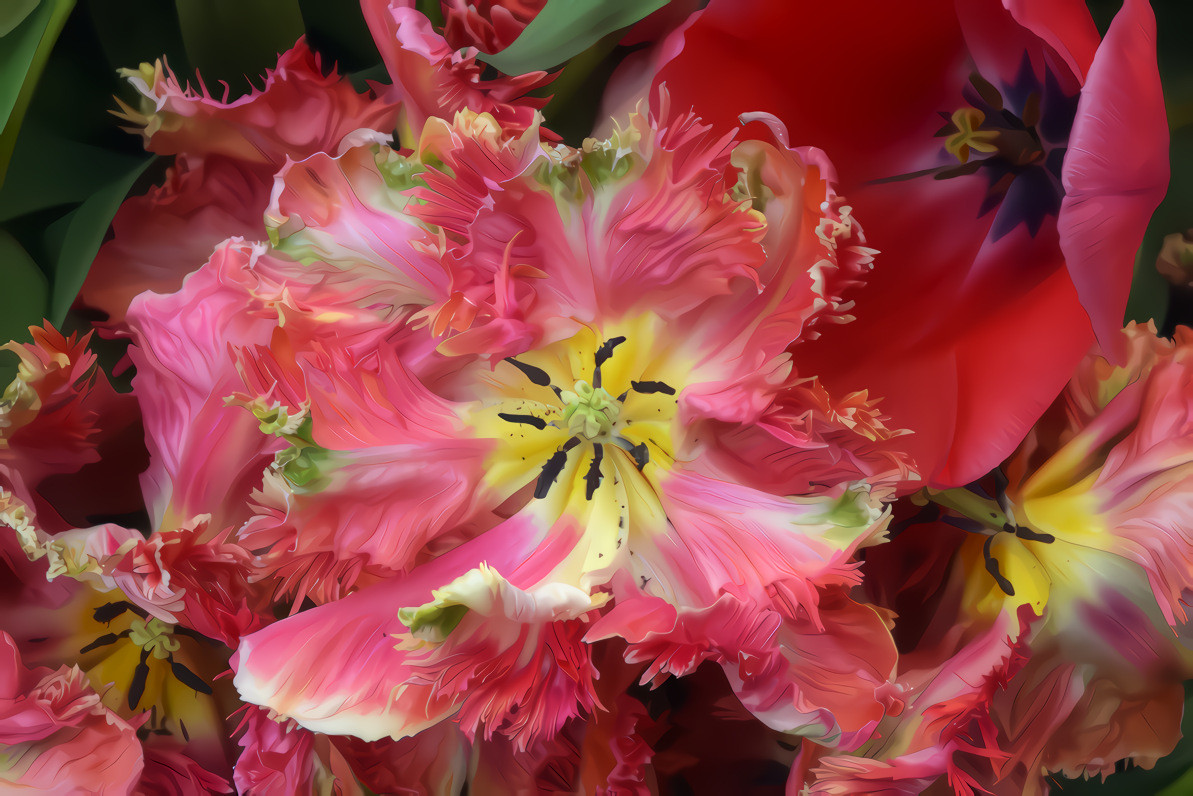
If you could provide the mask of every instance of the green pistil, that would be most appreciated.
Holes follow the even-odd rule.
[[[563,418],[568,424],[568,429],[571,434],[593,439],[609,434],[620,413],[620,405],[612,395],[603,388],[593,386],[584,380],[575,382],[574,391],[561,391],[560,396],[565,404]]]
[[[925,489],[919,495],[925,502],[930,501],[972,520],[993,531],[1002,531],[1010,522],[998,503],[992,499],[984,498],[965,488],[955,488],[941,491]]]
[[[138,618],[131,621],[129,632],[129,639],[141,648],[151,652],[155,659],[164,660],[180,648],[180,642],[172,635],[172,626],[167,624],[156,618],[150,618],[147,622]]]

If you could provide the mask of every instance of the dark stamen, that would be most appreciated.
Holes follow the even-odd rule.
[[[126,636],[130,633],[126,631],[119,634],[113,633],[109,633],[99,637],[81,649],[79,654],[84,654],[100,647],[110,645],[116,642],[122,637]]]
[[[95,621],[105,623],[109,623],[112,619],[129,610],[135,610],[134,606],[130,603],[126,601],[118,601],[104,604],[94,609],[93,616]]]
[[[994,536],[988,536],[984,544],[983,551],[986,569],[1007,596],[1014,596],[1015,592],[1014,588],[1010,581],[1001,574],[998,562],[993,556],[991,551],[992,543]]]
[[[605,341],[597,350],[594,358],[597,369],[612,356],[613,351],[617,346],[626,341],[626,337],[622,336],[618,336]]]
[[[1055,536],[1051,534],[1039,532],[1023,526],[1017,526],[1014,533],[1021,539],[1039,542],[1049,544],[1055,542]]]
[[[503,413],[498,413],[498,417],[508,422],[524,424],[533,426],[540,431],[546,428],[546,422],[542,419],[532,415]]]
[[[1012,503],[1006,493],[1009,482],[1001,468],[995,468],[993,474],[996,490],[996,501],[1006,517],[1009,523],[1014,524],[1015,520]]]
[[[551,380],[548,374],[542,369],[519,361],[512,357],[508,357],[504,360],[517,368],[534,384],[547,387],[551,387]]]
[[[633,458],[637,468],[640,472],[649,461],[649,452],[645,443],[640,443],[637,445],[629,448],[629,452]]]
[[[181,663],[174,661],[171,656],[170,662],[171,668],[175,678],[195,691],[204,694],[212,695],[212,688],[190,669]]]
[[[594,356],[594,373],[592,383],[593,388],[600,388],[602,385],[602,378],[601,367],[611,356],[615,347],[626,340],[625,336],[620,336],[606,341],[599,347]]]
[[[551,486],[558,478],[566,462],[568,452],[580,443],[580,439],[572,436],[559,450],[555,451],[543,466],[535,487],[534,497],[538,499],[545,498]]]
[[[979,522],[967,517],[959,517],[947,515],[939,518],[941,522],[964,531],[972,533],[989,533],[988,527]]]
[[[662,393],[669,395],[675,395],[676,392],[674,388],[662,381],[631,381],[631,389],[636,392],[643,394]]]
[[[594,446],[593,457],[586,475],[586,499],[591,500],[596,490],[599,486],[602,480],[601,466],[603,458],[603,445],[597,442]]]
[[[140,658],[139,662],[134,670],[133,678],[128,690],[128,701],[129,709],[135,711],[144,693],[147,677],[149,672],[148,661],[150,653],[150,649],[143,649]]]

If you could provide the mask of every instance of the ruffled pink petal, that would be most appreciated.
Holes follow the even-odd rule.
[[[373,306],[388,305],[397,310],[412,306],[417,309],[448,296],[447,276],[427,250],[434,238],[416,223],[416,216],[408,212],[409,195],[389,186],[379,167],[373,146],[358,146],[338,156],[319,153],[303,160],[289,161],[278,173],[265,220],[276,232],[281,250],[301,260],[316,259],[351,272],[351,278],[369,286],[368,299]],[[406,168],[420,170],[419,163],[410,160]],[[391,168],[383,161],[382,168]]]
[[[826,756],[819,759],[818,764],[811,772],[815,779],[807,788],[801,787],[799,792],[819,796],[851,796],[855,794],[869,794],[885,796],[913,796],[924,793],[928,787],[940,777],[953,750],[930,747],[911,754],[885,760],[848,756]],[[974,792],[961,790],[956,792],[968,796]]]
[[[108,796],[131,793],[143,769],[142,753],[134,724],[129,724],[104,706],[79,668],[64,666],[54,673],[46,669],[25,669],[11,636],[0,632],[0,685],[6,693],[0,694],[0,743],[5,745],[6,763],[0,774],[0,781],[10,788],[64,796],[84,789],[88,792]]]
[[[691,114],[672,113],[664,96],[656,115],[633,114],[628,128],[586,156],[592,180],[592,209],[586,213],[582,249],[566,221],[551,232],[561,237],[552,248],[573,251],[553,269],[544,264],[571,305],[559,311],[608,318],[625,317],[648,307],[663,318],[674,318],[716,297],[757,281],[756,273],[765,267],[766,254],[760,244],[765,227],[725,182],[731,148],[730,135],[715,136]]]
[[[135,402],[130,396],[116,393],[96,366],[96,357],[86,349],[90,335],[65,337],[46,322],[45,327],[30,327],[33,344],[8,343],[2,349],[16,354],[20,360],[16,379],[7,386],[0,438],[0,479],[38,514],[40,526],[52,533],[89,523],[86,517],[135,511],[141,502],[134,472],[144,467],[146,455],[137,438],[142,434]],[[118,467],[111,460],[118,455],[122,460]]]
[[[135,532],[110,526],[94,529],[86,547],[97,560],[105,582],[117,587],[134,603],[165,622],[183,625],[233,648],[241,636],[259,629],[267,622],[268,607],[263,601],[263,595],[248,582],[253,574],[252,557],[244,548],[229,541],[226,533],[212,535],[207,526],[207,517],[201,516],[182,528],[158,531],[145,540]]]
[[[295,47],[280,56],[277,68],[266,74],[263,87],[231,102],[214,98],[200,82],[200,91],[184,89],[176,77],[160,64],[125,74],[144,97],[140,110],[124,106],[124,117],[139,127],[151,152],[178,156],[161,186],[125,202],[113,221],[114,238],[103,245],[81,289],[79,303],[107,314],[106,325],[120,329],[132,297],[146,290],[166,293],[176,291],[184,276],[202,266],[218,243],[231,236],[262,238],[262,215],[268,204],[274,174],[289,158],[299,160],[317,152],[335,152],[347,135],[362,128],[386,132],[395,128],[397,105],[355,92],[350,83],[332,71],[325,75],[318,57],[300,40]]]
[[[497,53],[512,43],[535,17],[545,4],[544,0],[463,0],[446,0],[441,4],[444,14],[444,39],[455,49],[474,47],[485,53]]]
[[[144,65],[140,71],[126,70],[125,75],[146,100],[143,111],[125,108],[126,119],[143,126],[147,150],[160,154],[222,155],[247,164],[264,164],[278,169],[288,156],[297,159],[318,152],[333,152],[348,133],[363,128],[381,131],[392,130],[397,117],[397,104],[358,93],[347,80],[332,70],[326,74],[319,58],[301,38],[293,48],[280,55],[277,67],[265,74],[263,87],[231,102],[213,97],[200,81],[199,91],[183,87],[173,73],[159,63],[155,66]]]
[[[535,123],[536,111],[546,103],[545,99],[526,96],[527,92],[547,84],[553,77],[542,71],[519,76],[502,76],[492,79],[481,79],[482,66],[475,58],[476,51],[471,49],[458,50],[433,29],[429,20],[404,0],[369,0],[361,5],[367,22],[393,83],[390,97],[402,103],[403,122],[416,135],[429,117],[451,118],[455,113],[466,109],[492,114],[507,126],[524,130]]]
[[[398,609],[422,606],[434,616],[442,616],[425,604],[455,579],[475,585],[477,560],[514,573],[539,543],[532,524],[516,518],[399,579],[389,580],[279,622],[242,640],[235,661],[237,687],[245,701],[265,706],[313,731],[353,735],[367,741],[389,736],[396,739],[411,735],[460,712],[462,728],[471,735],[483,721],[486,735],[496,731],[528,740],[543,732],[548,735],[579,708],[592,705],[587,686],[593,675],[576,628],[556,624],[589,611],[591,599],[572,586],[552,585],[528,593],[499,578],[492,582],[494,591],[466,589],[462,624],[432,643],[418,643],[398,618]],[[445,597],[464,587],[459,584],[443,592]]]
[[[218,156],[200,158],[179,156],[167,173],[163,184],[124,201],[112,221],[112,239],[102,245],[79,292],[78,303],[87,309],[105,313],[104,325],[120,328],[133,297],[147,290],[167,294],[178,290],[184,277],[207,262],[216,246],[233,235],[253,239],[262,236],[262,214],[268,202],[272,167],[263,169]]]
[[[1168,127],[1162,90],[1155,60],[1155,20],[1150,5],[1144,0],[1129,0],[1116,17],[1099,48],[1081,96],[1064,163],[1063,178],[1065,192],[1058,223],[1067,268],[1103,348],[1116,361],[1124,358],[1119,330],[1131,281],[1134,256],[1152,213],[1166,193],[1169,178]]]
[[[1117,761],[1128,757],[1147,769],[1172,750],[1180,737],[1183,691],[1180,682],[1190,672],[1188,653],[1175,650],[1171,633],[1156,626],[1155,618],[1131,602],[1131,594],[1107,594],[1102,605],[1085,605],[1074,618],[1074,627],[1063,629],[1058,639],[1042,635],[1033,641],[1033,654],[1022,671],[994,696],[992,714],[1004,739],[1001,743],[1011,756],[1002,766],[1002,775],[1024,783],[1024,792],[1045,792],[1044,771],[1059,771],[1070,777],[1113,773]],[[1080,653],[1073,653],[1079,635],[1084,646]]]
[[[642,683],[658,687],[669,677],[682,677],[692,674],[705,661],[721,662],[764,655],[773,642],[775,633],[782,619],[775,611],[759,611],[730,595],[724,595],[708,608],[681,610],[661,599],[648,596],[619,600],[594,623],[586,638],[590,643],[619,637],[628,641],[625,657],[628,664],[648,663],[639,678]]]
[[[233,793],[234,789],[230,781],[209,771],[186,754],[184,746],[170,737],[150,736],[143,745],[145,757],[143,773],[135,791],[136,796],[198,796],[202,794],[220,794]]]
[[[794,732],[840,748],[852,750],[870,738],[884,715],[900,712],[902,705],[891,682],[898,656],[884,621],[873,608],[850,600],[840,589],[822,594],[815,621],[808,617],[784,621],[778,628],[775,644],[778,649],[762,661],[741,657],[734,666],[725,667],[729,682],[744,705],[769,727],[786,732]]]
[[[888,710],[898,712],[899,703],[890,681],[898,655],[878,613],[845,598],[838,590],[818,594],[817,622],[805,615],[793,620],[773,611],[763,611],[726,593],[706,610],[677,609],[661,600],[645,597],[619,603],[593,626],[588,637],[590,641],[619,636],[628,640],[627,662],[649,662],[641,680],[657,686],[666,676],[687,676],[706,660],[721,664],[735,693],[749,711],[772,728],[813,738],[822,743],[851,749],[866,740]]]
[[[233,662],[236,672],[235,684],[243,701],[264,706],[312,731],[354,735],[368,741],[392,735],[403,738],[450,716],[453,705],[449,699],[427,700],[424,688],[423,699],[395,702],[395,690],[401,685],[405,656],[396,649],[392,635],[404,629],[397,619],[398,608],[423,601],[438,584],[436,576],[416,573],[410,577],[364,589],[345,598],[289,617],[242,639]]]
[[[343,796],[362,796],[365,792],[359,785],[343,755],[327,738],[308,731],[288,719],[274,720],[264,708],[248,707],[241,723],[239,743],[243,750],[236,762],[234,777],[237,792],[246,796],[265,796],[272,793],[281,796],[302,796],[325,789]]]
[[[881,499],[893,494],[897,486],[913,477],[908,462],[893,449],[890,439],[900,433],[886,428],[886,419],[864,392],[838,397],[830,395],[816,379],[806,379],[784,388],[757,424],[726,428],[711,422],[694,437],[705,443],[691,465],[694,471],[719,480],[748,483],[754,488],[777,495],[815,494],[827,484],[843,484],[864,481],[871,485],[872,496]]]
[[[296,606],[307,596],[322,604],[354,589],[358,580],[392,576],[411,567],[430,541],[467,521],[497,523],[497,517],[482,512],[499,501],[481,486],[484,447],[446,437],[428,461],[425,446],[407,445],[376,446],[347,452],[328,452],[320,465],[323,475],[317,483],[296,487],[281,472],[270,471],[253,500],[254,516],[237,530],[238,543],[257,551],[256,571],[279,579],[279,595],[292,596]]]
[[[178,527],[196,515],[212,513],[212,527],[220,529],[245,518],[248,496],[257,485],[272,453],[280,447],[277,441],[258,432],[255,416],[239,407],[226,405],[224,399],[243,385],[227,346],[267,343],[276,320],[266,308],[246,302],[244,286],[254,262],[264,254],[261,248],[234,239],[217,250],[205,267],[188,278],[179,292],[169,295],[143,294],[134,301],[127,318],[135,341],[128,355],[137,369],[133,388],[142,408],[152,465],[141,478],[154,527]]]
[[[859,544],[882,531],[884,516],[866,503],[866,494],[847,491],[840,498],[790,499],[769,495],[743,485],[720,481],[675,469],[660,479],[661,501],[668,522],[664,528],[645,528],[631,539],[631,547],[648,582],[645,588],[682,606],[701,607],[712,604],[725,591],[764,605],[777,604],[793,614],[800,609],[815,613],[817,586],[857,582],[850,556]]]
[[[464,784],[470,761],[471,744],[454,722],[442,722],[411,737],[395,741],[388,739],[368,743],[348,735],[330,738],[348,762],[359,782],[375,793],[402,793],[404,788],[419,794],[459,794]]]

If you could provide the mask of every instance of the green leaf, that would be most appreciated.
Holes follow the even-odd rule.
[[[51,293],[49,318],[56,324],[61,324],[85,278],[117,210],[134,183],[155,158],[147,158],[94,194],[81,205],[47,230],[48,237],[52,238],[50,250],[58,249],[53,259],[53,285]]]
[[[298,0],[175,0],[184,45],[190,63],[202,76],[209,87],[221,80],[233,85],[233,94],[243,93],[237,89],[244,79],[254,80],[276,64],[280,52],[290,49],[306,29]]]
[[[15,144],[20,125],[51,51],[74,4],[74,0],[42,0],[42,2],[6,35],[0,48],[0,138],[0,184],[2,184]]]
[[[1125,320],[1144,323],[1151,319],[1159,330],[1164,328],[1167,315],[1170,289],[1169,285],[1156,267],[1156,260],[1163,237],[1162,232],[1150,229],[1137,253],[1128,301],[1125,312]],[[1179,230],[1163,230],[1163,232],[1174,232]]]
[[[28,337],[25,331],[28,326],[40,323],[45,314],[49,293],[49,287],[45,276],[33,260],[14,237],[4,230],[0,230],[0,270],[4,275],[4,290],[0,292],[0,343],[13,339]]]
[[[1188,796],[1188,794],[1193,793],[1193,769],[1189,769],[1183,775],[1163,790],[1158,792],[1157,796]]]
[[[665,5],[668,0],[548,0],[545,6],[510,46],[495,54],[481,54],[477,57],[504,73],[514,75],[555,67],[588,48],[608,34],[637,22]]]
[[[15,339],[23,341],[29,339],[27,327],[40,324],[46,311],[49,292],[46,278],[33,260],[9,233],[0,229],[0,271],[3,275],[4,290],[0,291],[0,343]],[[8,354],[0,360],[0,391],[10,383],[16,372],[17,361]]]
[[[314,49],[335,62],[340,72],[357,72],[380,63],[381,58],[357,3],[346,4],[341,0],[298,0],[309,43]]]
[[[4,4],[0,6],[0,37],[8,36],[38,5],[41,0],[5,0]]]
[[[159,1],[131,3],[127,0],[88,0],[85,6],[89,13],[90,26],[112,73],[121,68],[135,68],[139,63],[150,62],[165,57],[170,67],[185,80],[193,74],[193,69],[187,59],[176,8],[172,3]]]
[[[18,156],[12,162],[5,183],[0,189],[0,222],[5,222],[26,214],[58,206],[81,203],[106,185],[144,164],[145,156],[122,153],[69,139],[54,129],[43,129],[31,116],[26,123],[18,144]]]

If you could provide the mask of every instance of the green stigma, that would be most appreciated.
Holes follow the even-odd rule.
[[[568,431],[574,435],[581,435],[589,439],[595,439],[610,432],[620,413],[620,405],[614,397],[602,387],[594,387],[586,381],[576,381],[573,391],[562,390],[560,396],[566,405],[562,417],[568,424]]]
[[[131,622],[129,637],[132,642],[145,650],[150,651],[155,659],[164,660],[180,648],[180,642],[172,635],[172,626],[154,617],[146,621],[139,619],[135,619]]]

